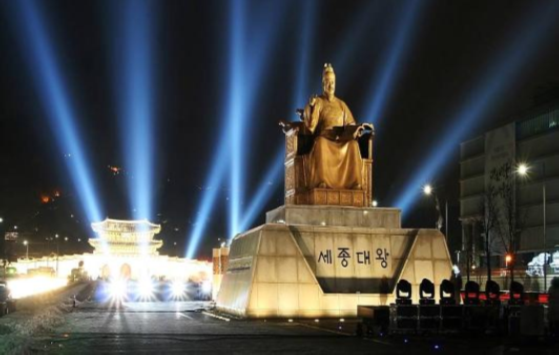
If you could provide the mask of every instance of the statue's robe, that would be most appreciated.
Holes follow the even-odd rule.
[[[315,136],[314,144],[309,157],[309,187],[314,188],[319,187],[337,189],[360,189],[362,181],[362,169],[363,165],[358,143],[355,139],[342,139],[333,127],[356,125],[355,119],[345,102],[335,97],[329,101],[324,95],[316,98],[314,106],[306,105],[304,112],[304,121],[306,126]]]

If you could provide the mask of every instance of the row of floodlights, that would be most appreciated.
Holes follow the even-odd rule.
[[[456,289],[455,284],[449,280],[446,279],[441,282],[439,289],[440,299],[440,303],[445,305],[456,304],[456,293],[461,291]],[[473,281],[469,281],[465,284],[464,293],[464,304],[471,305],[475,305],[480,304],[482,298],[479,284]],[[396,286],[396,303],[403,305],[411,304],[412,292],[412,284],[408,281],[402,278]],[[427,279],[423,279],[419,288],[420,304],[427,305],[435,303],[435,288],[434,283]],[[500,304],[503,297],[499,286],[494,280],[487,280],[485,290],[485,300],[486,304]],[[524,304],[524,286],[518,282],[511,281],[508,299],[508,305],[520,305]]]
[[[178,301],[182,300],[186,300],[190,298],[190,294],[194,293],[194,298],[207,299],[211,298],[212,287],[211,282],[205,281],[198,283],[188,283],[181,280],[165,281],[159,281],[146,277],[138,280],[131,280],[123,278],[114,278],[102,283],[99,292],[99,296],[114,302],[139,301],[172,300]]]

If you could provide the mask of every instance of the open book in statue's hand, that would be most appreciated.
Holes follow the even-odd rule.
[[[373,124],[368,123],[362,123],[364,124],[355,125],[339,126],[333,127],[332,131],[328,134],[328,138],[333,140],[340,141],[346,141],[353,140],[357,139],[362,136],[363,133],[367,131],[374,132]]]

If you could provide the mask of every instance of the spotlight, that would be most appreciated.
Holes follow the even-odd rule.
[[[111,299],[115,301],[122,301],[126,299],[127,293],[127,284],[126,280],[120,279],[116,279],[111,282],[109,290]]]
[[[211,294],[212,290],[212,285],[210,281],[203,281],[201,285],[201,291],[203,295],[207,295]]]
[[[151,299],[154,295],[154,285],[151,279],[147,277],[141,279],[138,286],[139,288],[139,294],[141,299]]]
[[[171,287],[171,293],[174,298],[180,298],[184,297],[185,293],[185,285],[182,281],[176,280],[172,282]]]

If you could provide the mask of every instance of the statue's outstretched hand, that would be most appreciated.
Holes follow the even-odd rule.
[[[317,95],[313,95],[309,100],[309,105],[310,107],[314,107],[317,101]]]
[[[359,125],[361,126],[357,126],[359,127],[354,131],[353,136],[354,139],[360,138],[364,129],[362,125]]]

